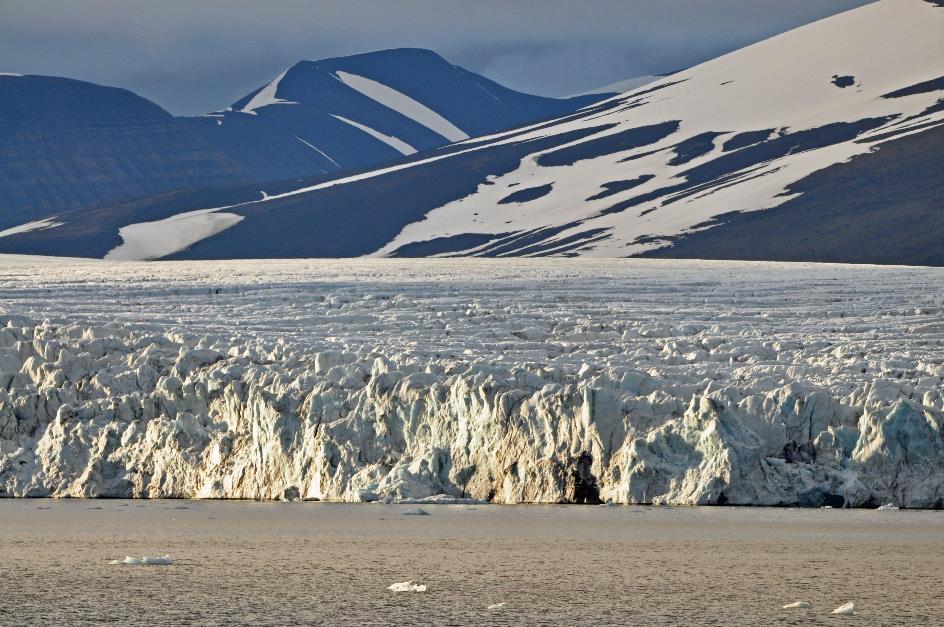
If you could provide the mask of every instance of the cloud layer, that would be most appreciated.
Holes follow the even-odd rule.
[[[596,0],[581,2],[573,0],[272,0],[264,3],[247,0],[164,0],[160,2],[131,0],[34,0],[5,3],[0,21],[0,71],[67,76],[130,88],[178,114],[196,114],[224,107],[298,60],[338,56],[377,49],[406,46],[432,48],[455,63],[517,89],[548,95],[566,95],[638,75],[682,68],[813,20],[868,3],[864,0],[712,0]]]

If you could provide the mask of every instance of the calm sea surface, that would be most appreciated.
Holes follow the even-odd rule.
[[[944,512],[562,506],[426,506],[429,516],[402,515],[414,506],[252,502],[0,500],[0,624],[269,625],[435,624],[440,625],[725,625],[849,624],[866,625],[944,624]],[[174,566],[109,566],[110,559],[167,553],[175,559]],[[393,593],[386,587],[408,579],[429,586],[426,593]],[[856,603],[857,617],[830,617],[830,610],[849,600]],[[783,603],[808,600],[813,610],[782,610]]]

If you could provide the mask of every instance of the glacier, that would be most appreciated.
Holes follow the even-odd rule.
[[[199,498],[414,502],[726,504],[735,505],[940,508],[944,497],[944,269],[924,268],[662,260],[324,260],[128,263],[0,256],[0,496]]]

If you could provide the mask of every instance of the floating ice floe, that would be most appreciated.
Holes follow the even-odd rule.
[[[420,498],[393,498],[391,497],[380,499],[380,502],[388,504],[413,505],[431,504],[436,505],[471,505],[488,504],[487,499],[481,499],[462,497],[457,497],[445,494],[437,494],[431,496]]]
[[[853,615],[855,614],[853,602],[848,602],[831,611],[831,614],[838,615]]]
[[[424,584],[416,584],[412,581],[408,581],[391,584],[387,589],[396,592],[423,592],[427,591],[427,586]]]
[[[507,604],[505,602],[501,602],[501,603],[492,604],[487,607],[488,610],[496,610],[504,608]]]
[[[900,509],[899,506],[892,503],[888,503],[878,507],[877,510],[882,511],[896,511]]]
[[[123,560],[111,560],[108,564],[115,565],[132,565],[136,566],[147,565],[172,565],[173,561],[169,554],[162,556],[144,556],[140,558],[130,556],[126,556]]]
[[[421,508],[413,508],[402,512],[402,515],[407,516],[426,516],[431,515],[427,511]]]
[[[804,601],[799,601],[791,603],[782,606],[783,609],[807,609],[812,607],[811,603]]]

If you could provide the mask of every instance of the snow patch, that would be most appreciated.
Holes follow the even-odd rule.
[[[371,99],[387,107],[396,111],[435,132],[453,142],[468,139],[469,135],[457,127],[441,115],[418,101],[384,84],[362,76],[341,71],[337,71],[335,75],[341,82]]]
[[[217,209],[203,209],[176,215],[159,221],[130,224],[119,229],[119,234],[124,242],[104,255],[106,260],[149,260],[158,259],[182,250],[195,243],[233,226],[243,220],[244,216],[231,213],[222,213]]]
[[[333,164],[339,168],[342,168],[338,163],[327,154],[309,142],[301,138],[294,134],[295,139],[312,149],[328,160]]]
[[[378,140],[388,145],[404,155],[410,155],[416,153],[416,149],[399,138],[385,134],[370,127],[336,114],[332,114],[333,117],[366,133]]]
[[[38,230],[42,230],[54,228],[66,224],[63,222],[55,222],[55,216],[52,217],[27,223],[0,231],[0,238],[6,237],[12,235],[25,233]]]
[[[239,110],[240,112],[252,115],[257,115],[257,110],[266,106],[280,104],[299,104],[296,102],[284,100],[277,97],[277,92],[280,82],[288,72],[287,68],[271,82],[256,93],[244,107]]]
[[[627,79],[603,86],[587,91],[572,95],[572,97],[601,94],[622,94],[662,79],[666,77],[657,75],[646,75]]]

